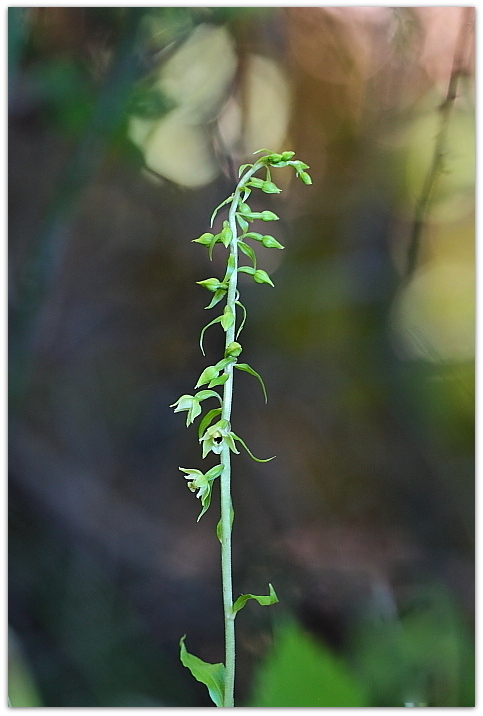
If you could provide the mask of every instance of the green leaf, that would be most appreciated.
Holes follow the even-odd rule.
[[[204,327],[201,332],[200,337],[200,339],[199,343],[202,354],[205,355],[203,344],[204,334],[207,329],[208,328],[218,322],[221,322],[222,318],[222,316],[218,316],[206,325]]]
[[[312,638],[295,623],[285,622],[276,629],[272,647],[256,673],[254,680],[253,694],[247,706],[254,707],[366,707],[374,705],[369,700],[366,686],[350,670],[346,662],[321,642]]]
[[[216,417],[221,414],[222,411],[221,408],[217,408],[211,410],[204,416],[200,422],[198,429],[198,437],[201,438],[207,428],[213,420]]]
[[[260,605],[265,606],[272,605],[279,602],[278,598],[272,585],[269,583],[269,596],[258,596],[251,594],[245,594],[238,597],[233,606],[232,614],[235,615],[239,610],[243,608],[248,600],[253,599],[257,601]]]
[[[200,501],[202,506],[201,512],[199,514],[197,518],[197,522],[199,522],[201,518],[206,512],[209,508],[211,503],[211,499],[212,493],[211,486],[210,484],[210,488],[203,492],[200,497]]]
[[[231,196],[226,199],[217,206],[213,212],[211,216],[210,227],[211,225],[212,228],[215,217],[218,212],[224,205],[228,203],[234,198],[234,194],[231,195]]]
[[[211,468],[205,475],[206,478],[211,481],[212,480],[216,479],[223,471],[223,466],[224,465],[220,464]]]
[[[240,166],[238,172],[238,177],[241,177],[241,175],[245,169],[253,166],[253,164],[244,164]]]
[[[240,307],[242,309],[243,313],[243,318],[238,329],[235,337],[236,337],[237,340],[243,328],[246,321],[247,313],[245,306],[239,301],[235,301],[236,305]]]
[[[187,651],[184,643],[186,636],[185,634],[180,640],[180,659],[183,665],[188,668],[195,679],[206,685],[211,698],[217,707],[222,707],[223,703],[225,683],[225,667],[222,663],[210,664],[191,654]]]
[[[220,302],[225,297],[226,293],[226,288],[224,288],[216,291],[209,305],[205,307],[205,311],[212,308]]]
[[[222,540],[222,524],[221,519],[220,519],[217,524],[216,528],[216,532],[218,539],[221,544]],[[232,528],[234,520],[234,512],[233,507],[231,501],[230,504],[230,528]]]
[[[244,241],[239,240],[238,242],[238,246],[242,252],[246,255],[252,260],[254,268],[256,269],[256,265],[257,261],[255,253],[253,249],[248,245],[243,242]]]
[[[220,371],[225,369],[230,364],[235,362],[235,358],[231,356],[227,356],[227,357],[222,359],[216,364],[216,368],[220,370]]]
[[[264,270],[259,269],[254,272],[253,277],[255,281],[256,282],[262,284],[260,283],[265,283],[270,285],[273,287],[274,285],[269,276]]]
[[[211,262],[213,258],[213,252],[214,246],[217,242],[221,242],[221,234],[219,233],[215,235],[214,235],[209,244],[208,249],[208,255]]]
[[[240,214],[236,213],[236,219],[242,231],[243,232],[244,232],[248,229],[249,225],[245,218],[243,218]]]
[[[196,393],[194,397],[200,402],[204,400],[212,397],[216,397],[220,402],[221,404],[222,400],[221,397],[216,391],[212,390],[205,389]]]
[[[221,324],[225,332],[234,324],[235,320],[235,316],[230,306],[226,306],[223,315],[221,319]]]
[[[235,267],[235,256],[232,254],[230,254],[227,261],[227,267],[225,276],[223,281],[225,285],[228,285],[230,278],[234,271]]]
[[[272,456],[271,458],[265,459],[259,459],[254,456],[249,449],[244,441],[238,436],[232,432],[231,434],[234,439],[240,442],[250,456],[254,461],[262,463],[272,461],[276,456]]]
[[[209,366],[204,369],[197,382],[195,388],[201,387],[202,385],[207,384],[215,378],[218,377],[219,372],[215,366]]]
[[[263,380],[259,374],[246,363],[237,363],[233,366],[238,369],[248,373],[258,379],[261,385],[265,400],[266,404],[268,400],[266,390]]]
[[[222,385],[228,380],[229,376],[226,372],[218,377],[211,380],[208,387],[212,388],[216,386]]]

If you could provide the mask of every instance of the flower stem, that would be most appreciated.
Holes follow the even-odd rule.
[[[229,446],[225,444],[220,455],[223,470],[220,476],[221,504],[221,548],[222,584],[225,631],[225,674],[224,707],[234,707],[235,655],[235,627],[233,609],[231,528],[232,518],[231,483],[231,458]],[[238,240],[237,225],[235,216],[243,185],[248,179],[252,175],[261,168],[262,164],[256,163],[240,180],[234,194],[229,213],[229,224],[232,234],[230,246],[230,255],[233,259],[234,269],[229,280],[227,296],[227,304],[236,318],[236,304],[238,269]],[[226,367],[224,372],[228,375],[224,388],[221,418],[230,422],[232,404],[233,382],[233,363]],[[225,348],[235,340],[236,319],[233,324],[226,332]]]

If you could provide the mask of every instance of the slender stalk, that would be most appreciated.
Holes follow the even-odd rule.
[[[235,627],[233,611],[232,566],[231,529],[231,512],[232,508],[231,493],[231,457],[229,447],[225,444],[220,455],[223,471],[220,476],[221,506],[221,545],[222,585],[225,629],[225,678],[224,707],[234,707],[235,653]],[[238,271],[238,236],[236,218],[236,212],[241,192],[241,187],[262,165],[257,163],[243,175],[234,194],[229,213],[229,223],[232,234],[232,239],[230,245],[230,254],[233,258],[234,264],[234,269],[229,281],[227,296],[227,304],[236,318],[236,303]],[[229,364],[224,371],[229,376],[224,385],[222,411],[221,418],[230,422],[232,404],[233,382],[233,364]],[[235,340],[236,320],[226,332],[225,348]]]

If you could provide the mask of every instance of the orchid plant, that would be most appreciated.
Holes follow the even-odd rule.
[[[243,164],[238,171],[239,180],[234,192],[215,209],[211,217],[211,228],[219,211],[228,206],[228,214],[219,233],[205,233],[193,241],[206,247],[211,261],[215,244],[221,243],[228,251],[226,271],[222,279],[208,278],[197,283],[213,295],[206,309],[211,309],[224,301],[223,311],[201,330],[200,347],[204,356],[203,340],[207,329],[219,322],[225,334],[225,348],[223,357],[215,364],[205,368],[196,382],[194,395],[183,394],[172,406],[175,412],[186,412],[186,427],[190,426],[199,416],[198,435],[203,460],[211,453],[219,457],[219,463],[205,472],[198,469],[180,467],[186,478],[188,487],[201,502],[200,519],[209,508],[214,484],[220,479],[221,515],[216,532],[221,545],[221,564],[225,635],[225,663],[210,664],[189,653],[185,646],[185,636],[180,641],[180,659],[197,680],[205,684],[214,703],[221,707],[234,707],[235,655],[235,617],[249,599],[254,599],[261,605],[271,605],[278,601],[274,588],[268,584],[269,594],[265,596],[246,594],[239,596],[233,603],[231,538],[234,515],[231,496],[231,453],[238,454],[237,444],[241,445],[256,462],[267,462],[273,458],[261,459],[254,456],[242,438],[231,430],[231,418],[234,372],[239,370],[249,373],[259,381],[266,402],[267,396],[263,379],[249,364],[238,361],[243,348],[238,339],[245,323],[247,311],[241,302],[237,283],[239,273],[249,274],[257,284],[274,285],[267,272],[258,268],[255,251],[248,241],[258,243],[267,248],[281,249],[285,248],[272,236],[252,231],[250,225],[256,221],[267,222],[276,221],[279,217],[271,211],[252,211],[247,202],[253,190],[260,190],[267,194],[278,194],[282,190],[272,181],[270,169],[291,166],[302,183],[312,184],[306,163],[295,159],[292,151],[277,153],[264,149],[254,153],[262,155],[253,163]],[[204,401],[216,400],[216,407],[210,409],[203,415]],[[251,265],[239,265],[239,251],[248,258]],[[223,387],[223,394],[214,389]]]

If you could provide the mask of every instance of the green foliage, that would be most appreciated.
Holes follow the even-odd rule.
[[[210,664],[191,654],[186,649],[184,642],[186,637],[184,635],[180,641],[180,659],[183,665],[189,668],[194,678],[207,686],[209,694],[216,706],[223,706],[225,668],[222,663]]]
[[[235,615],[239,610],[243,608],[248,600],[252,599],[258,602],[261,606],[273,605],[279,601],[274,589],[270,583],[269,586],[269,596],[258,596],[251,594],[245,594],[238,597],[233,606],[233,615]]]
[[[309,637],[294,623],[287,621],[280,626],[275,633],[273,646],[257,672],[253,694],[248,705],[256,707],[364,707],[369,705],[364,688],[349,671],[343,662],[330,652],[328,648]]]
[[[425,591],[421,599],[396,620],[378,621],[369,621],[361,627],[353,643],[354,664],[370,690],[372,706],[400,707],[409,704],[444,707],[474,706],[474,649],[467,631],[455,607],[443,593],[437,590]]]
[[[240,454],[234,442],[240,442],[252,459],[258,462],[267,462],[274,458],[262,459],[255,457],[243,440],[230,429],[234,367],[248,373],[260,382],[266,403],[267,395],[263,379],[248,363],[237,363],[243,349],[238,339],[246,319],[246,309],[240,301],[237,285],[238,273],[247,273],[256,283],[274,285],[267,272],[258,268],[255,251],[243,239],[259,241],[266,248],[284,248],[273,236],[248,231],[249,223],[257,220],[266,222],[278,220],[278,216],[272,211],[253,212],[246,201],[254,188],[268,194],[278,194],[281,190],[272,182],[269,167],[292,165],[303,183],[310,183],[305,163],[292,160],[293,152],[274,153],[267,150],[260,150],[268,152],[253,164],[242,165],[239,172],[240,179],[234,193],[216,207],[211,217],[211,227],[220,209],[229,204],[228,219],[224,220],[219,234],[208,232],[193,240],[207,249],[210,261],[215,243],[220,243],[229,251],[223,279],[213,277],[196,282],[213,294],[207,310],[226,300],[222,313],[202,328],[199,341],[201,352],[205,355],[203,344],[205,332],[209,327],[219,323],[225,334],[224,358],[215,364],[204,367],[194,389],[207,385],[209,389],[192,395],[183,395],[172,406],[176,412],[187,411],[186,426],[190,425],[202,412],[200,401],[209,397],[217,397],[222,408],[210,409],[200,420],[198,435],[202,450],[202,460],[211,452],[220,456],[220,464],[205,473],[193,468],[180,468],[186,475],[189,489],[196,493],[203,506],[198,521],[210,506],[213,481],[220,476],[221,490],[221,517],[215,530],[222,546],[222,580],[225,626],[225,644],[226,664],[209,665],[187,653],[181,639],[181,659],[197,679],[206,684],[217,706],[234,706],[233,697],[235,662],[235,647],[234,620],[237,613],[250,598],[262,605],[275,604],[278,599],[271,584],[268,596],[241,595],[233,605],[231,567],[231,531],[234,515],[230,491],[231,468],[230,453]],[[251,260],[252,266],[238,266],[238,250]],[[241,309],[243,316],[237,331],[237,308]],[[223,396],[210,389],[223,386]],[[265,178],[254,176],[260,170],[265,171]]]

